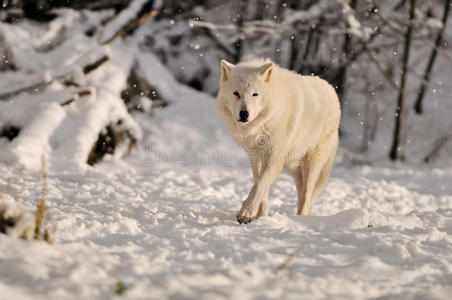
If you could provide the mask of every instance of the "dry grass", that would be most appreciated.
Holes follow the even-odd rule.
[[[37,205],[35,213],[36,222],[35,235],[34,239],[41,239],[51,243],[51,235],[49,230],[48,221],[46,201],[48,192],[48,181],[46,161],[45,156],[42,156],[42,166],[41,170],[42,178],[42,186],[41,197]],[[42,231],[43,224],[46,225]]]
[[[36,206],[36,209],[34,213],[34,235],[32,235],[32,239],[43,240],[50,243],[52,242],[51,234],[49,228],[48,216],[46,202],[48,191],[48,181],[46,163],[45,156],[42,159],[42,167],[41,171],[42,177],[42,185],[41,196]],[[25,212],[23,211],[16,215],[12,216],[7,212],[7,206],[4,204],[0,204],[0,233],[7,234],[7,229],[12,228],[17,225],[20,220],[24,215]],[[10,190],[10,180],[8,180],[6,188],[6,195],[11,195]],[[26,236],[25,232],[18,237],[25,239],[30,238]],[[0,190],[0,201],[4,197]],[[16,198],[15,198],[16,202],[20,201]],[[33,228],[32,226],[29,228]]]
[[[48,183],[46,161],[45,157],[42,157],[42,166],[41,170],[42,176],[42,186],[41,197],[37,205],[35,213],[36,226],[35,229],[35,239],[44,239],[47,230],[44,231],[44,233],[41,233],[41,228],[44,222],[46,223],[46,229],[47,227],[46,212],[47,214],[46,202],[48,191]]]
[[[292,277],[293,274],[292,269],[291,262],[297,253],[298,253],[302,250],[303,246],[301,246],[297,248],[296,247],[295,251],[288,255],[282,264],[279,265],[274,272],[276,276],[279,272],[285,269],[287,269],[289,274],[289,277]]]

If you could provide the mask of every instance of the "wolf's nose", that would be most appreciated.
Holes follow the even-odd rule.
[[[240,111],[240,121],[243,122],[247,122],[249,115],[248,111],[244,110]]]

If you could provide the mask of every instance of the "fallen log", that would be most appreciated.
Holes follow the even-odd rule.
[[[6,92],[0,94],[0,100],[4,100],[17,95],[24,92],[30,92],[28,93],[38,92],[42,90],[51,83],[55,81],[59,81],[67,85],[81,86],[84,82],[84,75],[88,74],[92,72],[97,69],[109,60],[109,56],[104,55],[95,61],[82,66],[75,65],[68,70],[61,70],[51,71],[44,73],[39,74],[35,74],[34,78],[31,78],[31,83],[16,87]]]

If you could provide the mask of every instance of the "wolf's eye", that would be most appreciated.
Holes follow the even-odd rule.
[[[237,98],[240,98],[240,94],[236,91],[232,94]]]
[[[258,96],[258,93],[253,93],[252,96],[254,97]]]

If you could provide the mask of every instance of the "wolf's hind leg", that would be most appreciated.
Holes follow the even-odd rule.
[[[327,159],[323,166],[323,167],[317,179],[317,181],[314,189],[313,192],[312,198],[316,197],[320,192],[324,186],[328,179],[331,173],[334,163],[335,160],[338,143],[338,136],[336,135],[330,138],[328,145],[330,145],[329,149],[328,147],[329,152],[327,156]]]
[[[301,164],[298,169],[294,172],[293,176],[296,184],[298,197],[298,208],[297,215],[309,215],[311,210],[311,200],[319,193],[329,177],[335,158],[338,138],[336,135],[332,135],[314,149],[308,152],[303,159]]]
[[[333,152],[332,150],[323,168],[318,177],[317,182],[313,191],[313,193],[312,198],[316,197],[320,192],[326,183],[331,173],[334,163],[336,154],[336,150],[335,148]]]

